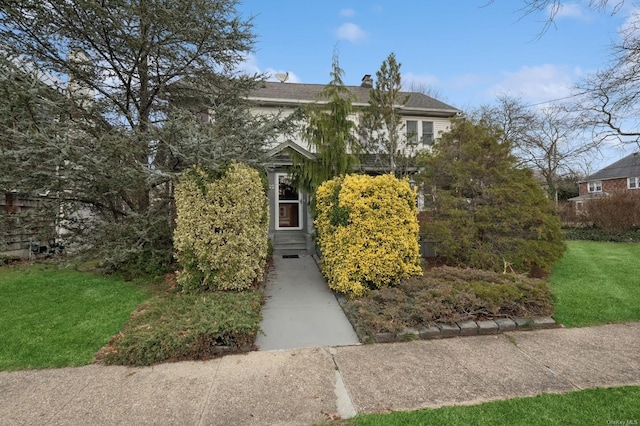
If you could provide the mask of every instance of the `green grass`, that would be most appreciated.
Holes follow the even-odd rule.
[[[556,321],[568,327],[576,327],[610,323],[617,323],[640,320],[640,243],[619,243],[584,241],[568,241],[566,254],[554,266],[550,279],[550,283],[554,296]]]
[[[361,426],[430,425],[512,425],[543,426],[560,424],[565,425],[640,425],[640,386],[585,390],[562,395],[554,394],[544,394],[534,397],[498,401],[472,406],[458,406],[407,412],[398,412],[387,414],[360,415],[348,421],[347,424]]]
[[[61,269],[48,265],[22,265],[0,268],[0,370],[13,370],[86,365],[92,362],[95,353],[108,342],[111,336],[118,333],[136,306],[148,297],[147,292],[139,286],[110,277],[100,276],[68,269]]]

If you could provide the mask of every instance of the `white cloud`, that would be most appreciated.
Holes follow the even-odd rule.
[[[354,9],[350,8],[344,8],[346,9],[341,9],[339,12],[339,16],[342,17],[352,17],[356,15],[356,13]]]
[[[566,3],[558,5],[556,10],[556,6],[552,5],[547,7],[547,13],[551,16],[555,11],[554,19],[562,19],[560,18],[575,19],[585,21],[591,21],[591,16],[587,14],[581,5],[577,3]]]
[[[367,39],[367,35],[358,25],[348,22],[343,24],[338,28],[336,32],[336,36],[340,39],[345,39],[354,43],[358,43]]]
[[[491,96],[507,95],[521,98],[527,102],[534,103],[539,103],[564,98],[571,95],[574,82],[579,75],[581,71],[577,69],[572,70],[567,67],[546,64],[537,66],[525,66],[514,72],[505,72],[502,74],[503,80],[489,89]]]
[[[630,37],[637,37],[640,32],[640,8],[634,8],[629,11],[627,17],[625,21],[618,30],[619,34],[621,38]]]
[[[252,54],[246,54],[244,60],[236,66],[236,71],[246,74],[251,74],[262,73],[258,66],[257,58]]]

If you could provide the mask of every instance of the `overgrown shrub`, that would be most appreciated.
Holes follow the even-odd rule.
[[[261,178],[256,170],[241,164],[233,164],[219,177],[196,167],[185,172],[175,190],[177,216],[174,243],[177,259],[182,269],[178,274],[178,283],[183,291],[222,290],[246,290],[263,273],[268,249],[268,205]]]
[[[322,254],[322,270],[331,288],[351,296],[359,296],[374,288],[381,288],[397,284],[401,280],[421,273],[419,252],[416,195],[406,180],[399,180],[391,174],[374,177],[363,175],[349,175],[322,183],[316,193],[317,216],[315,223],[319,247]]]
[[[168,361],[208,359],[221,354],[250,351],[259,328],[262,296],[259,290],[240,292],[220,292],[205,294],[177,294],[169,297],[161,296],[143,304],[134,313],[121,332],[97,355],[97,359],[107,364],[128,365],[147,365]]]
[[[475,269],[447,267],[445,266],[426,271],[424,275],[403,281],[399,286],[370,291],[365,297],[349,301],[345,305],[345,311],[354,325],[369,335],[380,332],[401,332],[408,328],[417,328],[429,326],[439,323],[449,323],[468,320],[481,320],[501,318],[549,316],[553,314],[552,295],[546,281],[512,273],[505,274]]]
[[[635,193],[630,193],[620,192],[610,196],[591,200],[586,204],[587,214],[587,220],[597,227],[611,234],[621,234],[634,228],[640,226],[640,196]]]
[[[434,145],[432,151],[426,152],[421,160],[425,170],[420,176],[430,196],[425,198],[425,204],[434,220],[424,222],[422,230],[434,244],[438,253],[445,257],[449,264],[496,271],[513,270],[539,276],[549,271],[554,262],[561,257],[565,249],[561,223],[552,204],[529,170],[519,168],[517,159],[512,156],[510,144],[503,137],[499,129],[464,119],[455,119],[451,131],[444,134]]]

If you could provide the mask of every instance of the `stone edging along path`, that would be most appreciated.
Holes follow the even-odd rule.
[[[372,335],[367,333],[359,327],[354,328],[357,334],[362,343],[384,343],[413,340],[426,340],[462,336],[485,335],[498,334],[511,331],[556,328],[561,327],[550,317],[540,317],[538,318],[499,318],[494,320],[474,321],[462,321],[450,324],[443,323],[417,329],[407,329],[398,333],[385,332]]]

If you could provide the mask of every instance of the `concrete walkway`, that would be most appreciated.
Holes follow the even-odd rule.
[[[468,404],[550,392],[564,392],[590,388],[640,384],[640,322],[587,328],[522,331],[504,334],[400,343],[255,352],[202,362],[182,362],[143,368],[109,367],[93,365],[77,368],[0,373],[0,425],[274,425],[303,425],[314,424],[340,416],[344,418],[359,413],[407,410],[458,404]],[[594,419],[594,423],[604,424],[607,419]]]
[[[302,255],[298,258],[284,258],[280,256],[274,256],[275,272],[271,274],[265,288],[266,302],[262,312],[263,320],[260,326],[264,333],[258,336],[256,343],[260,350],[273,350],[325,346],[339,346],[359,344],[358,337],[333,294],[328,288],[312,256]]]

